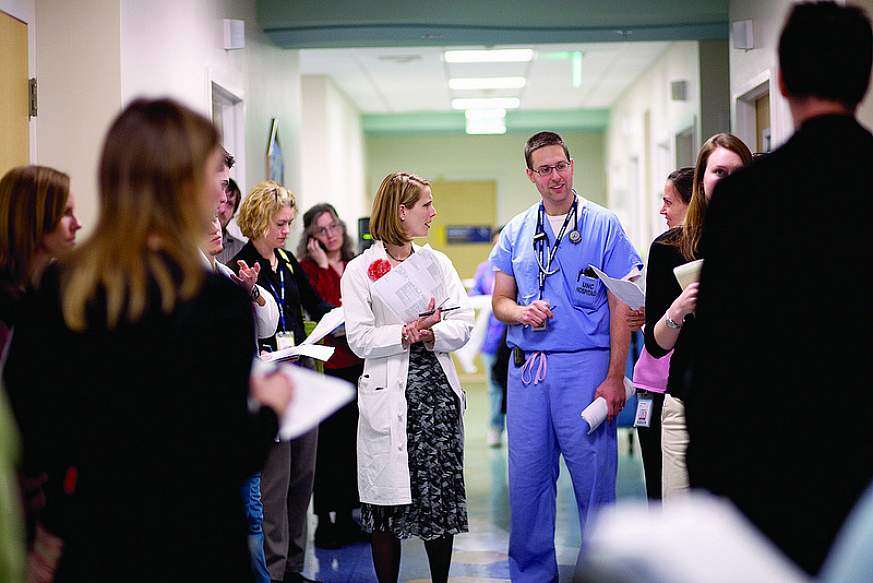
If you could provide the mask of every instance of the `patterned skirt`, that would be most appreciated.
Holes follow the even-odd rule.
[[[407,505],[385,506],[361,503],[362,525],[367,532],[388,532],[399,538],[417,536],[427,541],[468,531],[463,468],[463,437],[459,419],[459,403],[434,353],[419,343],[412,345],[406,391],[407,409],[407,445],[412,503]]]

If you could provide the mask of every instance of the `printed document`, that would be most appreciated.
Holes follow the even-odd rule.
[[[419,318],[419,314],[425,311],[430,298],[435,298],[437,305],[445,300],[445,292],[441,268],[438,261],[429,246],[425,246],[414,253],[407,259],[393,268],[373,284],[373,291],[402,322],[411,322]]]
[[[322,361],[328,361],[336,349],[332,346],[328,346],[309,344],[303,344],[264,354],[260,356],[261,360],[268,362],[275,362],[296,357],[305,356]]]
[[[629,281],[610,277],[592,264],[591,267],[599,278],[614,295],[633,310],[639,310],[645,306],[645,294],[636,283]]]
[[[597,397],[592,403],[581,412],[581,417],[588,423],[589,429],[588,434],[593,433],[608,416],[608,405],[603,397]],[[624,386],[626,393],[626,400],[629,400],[635,391],[633,384],[626,376],[624,379]]]
[[[314,345],[328,335],[332,333],[344,323],[344,315],[342,307],[337,307],[329,312],[321,319],[312,332],[300,345]]]
[[[692,283],[698,282],[704,259],[699,259],[676,267],[673,271],[678,282],[683,290]]]

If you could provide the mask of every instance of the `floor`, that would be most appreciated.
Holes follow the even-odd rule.
[[[509,582],[507,551],[509,529],[506,448],[487,448],[485,440],[486,430],[487,394],[484,384],[467,385],[468,403],[466,426],[465,472],[468,502],[469,533],[455,537],[453,560],[449,582],[454,583],[486,583]],[[316,549],[311,539],[316,520],[311,515],[309,540],[304,575],[328,583],[375,583],[376,579],[368,544],[351,545],[337,550]],[[579,526],[569,476],[563,464],[558,486],[556,538],[557,555],[562,581],[571,579],[580,542]],[[619,434],[619,474],[617,486],[617,497],[644,497],[644,478],[638,443],[629,444],[630,430],[620,429]],[[416,538],[403,542],[400,581],[406,583],[424,583],[430,581],[426,556],[422,542]]]

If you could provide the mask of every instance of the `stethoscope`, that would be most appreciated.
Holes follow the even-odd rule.
[[[561,228],[556,237],[555,245],[550,250],[546,251],[548,245],[547,236],[544,229],[544,218],[545,212],[543,202],[539,204],[537,226],[533,241],[538,269],[538,279],[540,295],[542,294],[547,276],[557,273],[560,269],[551,270],[551,265],[572,217],[574,224],[573,230],[568,234],[568,238],[572,244],[576,245],[580,243],[582,239],[581,234],[578,229],[578,198],[574,189],[573,191],[574,199],[570,210],[565,218]]]

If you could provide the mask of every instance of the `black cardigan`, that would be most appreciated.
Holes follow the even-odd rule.
[[[660,347],[655,340],[654,329],[656,324],[664,315],[672,303],[683,292],[674,274],[673,269],[688,262],[682,255],[678,246],[666,243],[665,240],[678,234],[678,226],[656,238],[650,248],[647,265],[646,284],[646,322],[644,336],[646,350],[655,358],[661,358],[669,352]],[[693,315],[688,315],[673,350],[671,358],[667,387],[670,394],[674,397],[684,400],[688,397],[685,378],[690,366],[695,339],[695,331],[696,323]]]
[[[283,311],[287,330],[294,333],[295,343],[299,344],[306,336],[304,330],[302,309],[305,309],[311,319],[318,321],[334,307],[323,300],[311,285],[305,272],[291,252],[274,251],[279,261],[279,268],[283,273],[285,289],[285,301],[282,307],[279,294],[274,297]],[[269,261],[261,256],[250,240],[231,261],[228,266],[236,273],[240,272],[237,260],[244,260],[250,268],[257,262],[261,267],[257,283],[270,293],[281,294],[281,282],[278,272],[273,272]],[[261,342],[268,344],[274,351],[276,347],[275,335],[268,339],[262,339]]]
[[[249,301],[239,287],[222,276],[209,274],[195,297],[179,302],[168,314],[161,309],[155,282],[150,283],[146,313],[136,322],[123,321],[112,329],[107,328],[105,294],[98,291],[87,310],[87,329],[81,333],[70,330],[62,318],[58,267],[51,266],[36,291],[23,299],[5,370],[5,382],[21,434],[25,469],[32,474],[47,472],[44,524],[64,540],[64,551],[55,581],[150,581],[171,579],[248,581],[252,578],[239,488],[245,478],[262,465],[278,428],[276,414],[266,407],[251,415],[247,404],[254,329]]]

